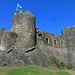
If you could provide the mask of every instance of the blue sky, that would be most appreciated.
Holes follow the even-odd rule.
[[[24,11],[26,10],[30,10],[28,11],[33,12],[36,17],[36,28],[40,28],[38,29],[43,30],[47,32],[55,34],[56,32],[58,35],[62,35],[61,32],[62,29],[67,27],[68,26],[72,27],[70,26],[75,25],[75,0],[0,0],[0,26],[2,30],[2,28],[11,29],[11,27],[13,15],[16,10],[17,2],[21,5]]]

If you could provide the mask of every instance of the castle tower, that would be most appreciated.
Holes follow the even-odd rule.
[[[35,17],[33,13],[30,13],[27,9],[24,14],[23,11],[24,10],[19,10],[19,12],[15,12],[13,16],[12,24],[11,31],[16,33],[17,34],[16,38],[17,36],[16,42],[16,46],[19,48],[25,48],[23,49],[28,48],[35,46]]]
[[[67,52],[68,62],[73,64],[74,66],[75,64],[75,25],[71,26],[73,27],[69,27],[69,26],[65,29],[62,30],[63,38],[64,38],[67,50]]]

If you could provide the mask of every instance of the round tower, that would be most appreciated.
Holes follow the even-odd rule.
[[[16,46],[18,46],[20,48],[30,48],[34,46],[35,46],[35,17],[33,13],[30,13],[27,9],[24,14],[23,10],[19,10],[19,12],[15,12],[13,16],[12,24],[11,31],[16,33],[17,34],[16,39]]]

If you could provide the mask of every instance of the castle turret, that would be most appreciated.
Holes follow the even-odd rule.
[[[68,62],[73,64],[74,66],[75,64],[75,25],[72,25],[72,27],[69,27],[69,26],[65,29],[62,30],[62,32],[65,42],[67,50]]]
[[[20,48],[29,48],[35,46],[35,17],[33,13],[30,13],[27,9],[24,14],[23,11],[23,10],[19,10],[19,12],[15,12],[13,16],[12,24],[11,31],[16,33],[17,35],[18,33],[16,41],[16,46],[18,46]]]

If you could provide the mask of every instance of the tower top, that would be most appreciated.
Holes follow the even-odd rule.
[[[30,11],[26,10],[25,9],[25,13],[23,10],[18,10],[20,11],[16,11],[14,14],[14,15],[21,14],[21,13],[26,14],[32,17],[36,17],[35,16],[32,12],[30,14]]]

